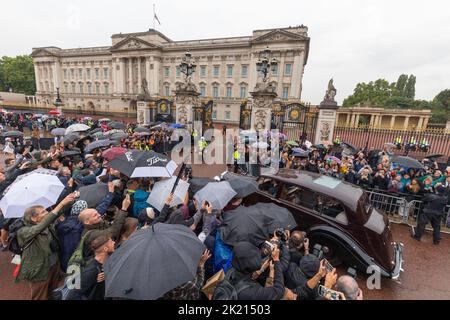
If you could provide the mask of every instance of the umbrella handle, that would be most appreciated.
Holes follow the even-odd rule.
[[[186,166],[186,164],[187,163],[183,162],[179,172],[178,174],[175,182],[171,192],[172,194],[174,193],[177,186],[181,177]]]

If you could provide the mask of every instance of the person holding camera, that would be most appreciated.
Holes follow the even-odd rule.
[[[233,284],[236,289],[238,296],[238,300],[279,300],[283,298],[285,290],[284,283],[284,279],[281,261],[281,251],[276,245],[271,252],[269,260],[273,263],[273,282],[270,278],[267,286],[261,285],[254,273],[261,270],[263,264],[260,251],[256,246],[248,242],[240,242],[233,247],[233,255],[232,268],[228,272],[232,273],[231,279]]]
[[[32,300],[47,300],[53,291],[58,285],[60,273],[58,250],[59,251],[58,239],[53,224],[61,215],[65,206],[73,202],[78,194],[73,193],[64,198],[50,213],[43,206],[34,206],[26,209],[23,218],[24,226],[17,231],[17,239],[18,243],[23,250],[20,268],[16,281],[27,281],[30,285]]]

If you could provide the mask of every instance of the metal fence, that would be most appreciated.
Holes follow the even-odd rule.
[[[390,221],[396,223],[403,223],[412,226],[416,226],[419,214],[422,214],[423,206],[423,202],[417,197],[406,196],[401,194],[393,194],[377,190],[369,190],[368,193],[371,204],[376,208],[388,214]],[[450,205],[443,208],[444,214],[442,218],[441,228],[441,232],[450,234],[450,229],[447,225],[450,213]],[[427,226],[426,230],[433,230]]]
[[[439,160],[446,162],[448,157],[450,157],[450,132],[443,128],[437,128],[424,130],[420,131],[416,130],[402,130],[380,129],[376,129],[368,127],[357,127],[359,128],[340,126],[335,126],[333,139],[339,138],[343,141],[350,143],[358,147],[363,148],[367,147],[370,149],[382,149],[385,143],[395,143],[396,139],[400,139],[399,147],[394,149],[395,154],[407,154],[410,156],[421,159],[430,154],[441,154],[445,155]],[[420,147],[423,141],[428,142],[428,147]],[[414,141],[417,143],[410,143]]]

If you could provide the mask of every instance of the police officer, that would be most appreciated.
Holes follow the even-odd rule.
[[[444,208],[447,203],[447,191],[445,187],[441,185],[435,187],[436,193],[426,193],[423,198],[423,211],[419,214],[417,227],[416,231],[412,237],[419,242],[425,230],[426,225],[431,222],[433,230],[433,243],[437,246],[440,242],[440,227],[442,219],[444,212]]]

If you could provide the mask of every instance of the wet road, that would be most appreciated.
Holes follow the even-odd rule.
[[[366,286],[366,277],[360,273],[357,278],[364,295],[364,298],[370,300],[376,299],[399,300],[429,299],[444,300],[450,300],[450,278],[448,275],[448,267],[450,264],[450,236],[443,234],[441,243],[438,247],[432,244],[431,232],[427,232],[420,243],[410,238],[410,229],[408,226],[392,224],[392,229],[394,241],[404,243],[404,271],[401,276],[399,281],[395,281],[387,279],[382,280],[380,290],[368,290]],[[29,291],[26,283],[15,284],[12,275],[15,266],[10,263],[11,257],[10,252],[0,252],[0,299],[4,300],[21,299],[29,299]],[[225,170],[225,167],[221,165],[194,165],[193,170],[194,176],[200,176],[211,177],[219,174]]]

